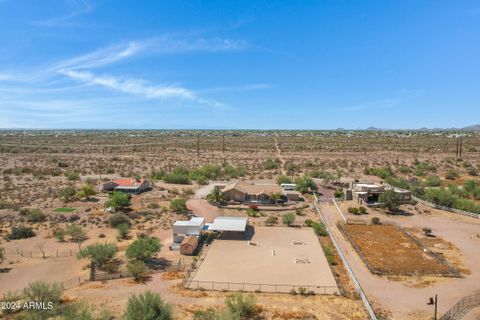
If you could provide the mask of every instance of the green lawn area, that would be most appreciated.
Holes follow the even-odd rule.
[[[75,208],[65,207],[61,207],[54,210],[56,212],[64,213],[68,213],[76,211],[76,209]]]

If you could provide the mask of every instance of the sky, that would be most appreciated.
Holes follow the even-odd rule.
[[[195,1],[177,0],[151,1],[79,0],[35,1],[0,0],[0,128],[205,129],[352,129],[369,127],[406,129],[410,128],[461,127],[480,123],[480,1],[405,0],[351,1],[233,1]]]

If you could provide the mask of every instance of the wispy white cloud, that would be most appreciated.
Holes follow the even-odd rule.
[[[68,0],[67,2],[70,12],[65,15],[44,20],[31,22],[33,25],[46,27],[67,26],[72,24],[71,21],[72,19],[90,12],[93,10],[93,6],[89,2],[85,0]]]
[[[126,93],[143,95],[148,98],[153,98],[166,99],[177,98],[189,100],[195,100],[196,98],[195,94],[191,91],[183,87],[163,85],[150,85],[143,80],[131,79],[118,79],[112,76],[99,76],[87,71],[78,71],[65,69],[67,70],[60,70],[61,73],[75,80],[83,82],[88,84],[101,86],[118,91]]]
[[[206,93],[227,92],[242,92],[247,91],[260,90],[269,89],[273,87],[273,85],[265,83],[256,83],[252,84],[248,84],[233,86],[224,86],[209,88],[196,91],[199,93]]]

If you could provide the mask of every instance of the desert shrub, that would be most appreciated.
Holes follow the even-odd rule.
[[[80,243],[81,243],[87,239],[86,231],[85,230],[81,225],[77,224],[72,224],[66,227],[66,234],[70,236],[71,237],[71,241],[76,242],[80,245]]]
[[[365,207],[361,206],[358,208],[360,214],[368,214],[367,209]]]
[[[279,163],[278,159],[267,159],[263,164],[263,168],[266,170],[270,170],[277,169],[279,167]]]
[[[191,181],[188,175],[189,174],[177,173],[170,173],[163,176],[163,181],[167,183],[176,184],[191,184]]]
[[[66,234],[66,230],[60,227],[56,227],[53,231],[53,233],[57,240],[61,242],[64,242]]]
[[[359,215],[360,213],[358,208],[354,207],[349,207],[348,210],[348,212],[355,215]]]
[[[89,200],[91,196],[95,195],[96,193],[94,186],[90,183],[87,183],[83,185],[77,194],[77,195],[79,198]]]
[[[382,207],[387,208],[389,211],[394,212],[399,210],[400,204],[401,202],[400,195],[393,190],[387,190],[379,196],[379,202],[381,203]]]
[[[37,223],[35,222],[40,222],[45,221],[46,217],[42,210],[38,208],[33,208],[35,209],[26,209],[28,210],[26,214],[27,221]]]
[[[265,224],[269,226],[270,226],[274,225],[278,223],[278,218],[275,216],[268,216],[265,221]]]
[[[22,226],[18,226],[16,227],[12,227],[10,233],[7,238],[11,240],[22,239],[33,237],[35,236],[35,233],[31,227]]]
[[[377,168],[365,168],[364,173],[364,174],[369,175],[374,175],[379,177],[383,179],[394,175],[392,169],[389,167],[379,167]]]
[[[315,233],[319,236],[328,236],[328,233],[326,228],[324,224],[319,222],[313,222],[312,227]]]
[[[230,314],[235,315],[240,319],[251,319],[256,313],[256,303],[253,294],[246,295],[246,296],[240,293],[236,293],[231,295],[225,300],[225,304]]]
[[[290,226],[294,223],[296,217],[294,213],[289,212],[282,215],[282,221],[285,225]]]
[[[292,183],[292,179],[290,177],[283,175],[279,175],[278,177],[277,175],[276,182],[279,186],[280,185],[284,183]]]
[[[69,201],[71,198],[72,197],[76,195],[76,190],[74,187],[70,186],[63,188],[58,192],[58,196],[62,199],[66,201]]]
[[[134,279],[136,281],[144,281],[148,274],[148,269],[143,261],[137,260],[130,260],[127,265],[127,269],[128,271]]]
[[[105,203],[105,207],[109,208],[109,207],[114,209],[115,210],[122,210],[130,206],[130,196],[121,192],[117,191],[115,191],[109,194],[109,198]]]
[[[116,213],[112,215],[111,215],[109,219],[109,223],[112,228],[118,228],[116,227],[122,224],[126,224],[126,225],[130,226],[131,223],[129,218],[127,215],[120,213]]]
[[[90,258],[100,269],[104,270],[108,263],[110,263],[115,256],[117,252],[117,248],[115,244],[111,243],[99,243],[93,244],[88,246],[80,251],[77,256],[78,259],[85,258]]]
[[[134,295],[130,297],[128,301],[126,310],[123,316],[124,320],[173,320],[172,306],[164,302],[158,294],[147,291],[145,293],[138,295]]]
[[[170,210],[171,210],[178,213],[184,213],[188,212],[188,210],[186,204],[186,199],[182,198],[178,198],[170,201]]]
[[[473,176],[478,176],[479,174],[477,169],[473,167],[468,167],[466,170],[468,175]]]
[[[323,248],[324,254],[326,258],[329,265],[336,265],[335,260],[332,249],[330,246],[323,246]]]
[[[441,185],[442,181],[438,176],[435,176],[431,175],[430,177],[429,175],[425,181],[425,184],[430,187],[439,187]]]
[[[248,208],[246,211],[247,215],[250,217],[255,217],[259,216],[260,212],[259,214],[259,211],[251,208]]]
[[[64,172],[66,173],[64,174],[67,179],[72,181],[79,180],[80,180],[80,177],[78,172],[74,172],[66,171],[68,172]]]
[[[449,169],[446,174],[445,177],[446,179],[450,180],[454,180],[458,178],[459,176],[458,172],[452,169]]]
[[[42,281],[37,281],[29,284],[23,291],[26,300],[44,303],[46,305],[49,303],[53,303],[53,305],[58,305],[62,299],[63,291],[62,285],[59,283],[49,283]]]
[[[158,180],[162,180],[165,174],[165,171],[161,170],[153,170],[150,175],[150,179],[154,181]]]
[[[314,221],[310,219],[306,219],[304,222],[305,225],[309,227],[313,227],[312,226],[314,222]]]
[[[130,227],[128,223],[121,223],[116,226],[116,228],[118,232],[118,237],[121,239],[127,239],[129,234]]]
[[[337,188],[334,193],[334,197],[340,199],[344,197],[344,192],[341,188]]]
[[[150,237],[144,237],[137,239],[132,243],[128,246],[126,253],[127,258],[131,259],[135,259],[145,261],[152,258],[156,253],[160,251],[161,247],[160,241],[156,238]]]
[[[5,249],[2,247],[0,247],[0,263],[3,263],[5,260]]]
[[[193,314],[193,320],[227,320],[228,318],[229,317],[225,317],[223,313],[214,309],[210,307],[205,310],[195,310]]]
[[[371,223],[375,225],[379,225],[380,223],[380,218],[376,217],[372,217],[371,219]]]

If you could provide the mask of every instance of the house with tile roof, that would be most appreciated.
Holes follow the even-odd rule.
[[[119,191],[130,194],[138,194],[150,190],[150,186],[149,181],[144,178],[137,179],[135,178],[118,178],[120,179],[115,179],[103,185],[103,192]]]

